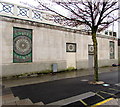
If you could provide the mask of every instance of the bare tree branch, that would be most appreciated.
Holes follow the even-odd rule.
[[[89,30],[91,30],[91,34],[94,48],[94,80],[97,81],[98,81],[98,57],[97,44],[98,46],[96,34],[101,31],[106,29],[109,26],[115,21],[117,21],[120,17],[112,17],[112,13],[113,13],[119,9],[119,7],[117,5],[118,1],[114,0],[98,0],[100,1],[94,0],[84,0],[86,1],[81,0],[74,2],[71,1],[73,0],[66,0],[66,2],[56,2],[56,4],[62,7],[65,11],[69,12],[69,16],[67,16],[58,12],[54,10],[50,7],[48,7],[40,2],[38,3],[48,10],[52,12],[58,16],[56,16],[54,17],[55,21],[61,24],[67,24],[69,26],[80,26],[82,24],[87,25],[85,26],[89,27]]]
[[[62,17],[60,18],[55,19],[56,21],[59,20],[58,22],[63,23],[59,21],[61,20],[65,24],[71,25],[73,24],[72,23],[77,26],[78,25],[84,24],[90,27],[91,29],[91,31],[96,29],[96,31],[98,30],[101,25],[106,27],[106,24],[112,23],[115,21],[113,20],[108,23],[109,22],[104,23],[103,21],[112,13],[119,9],[118,7],[114,7],[118,4],[117,3],[116,1],[106,0],[102,0],[98,1],[94,0],[93,1],[89,0],[84,1],[82,0],[78,0],[80,1],[73,2],[70,0],[66,0],[66,2],[55,2],[57,6],[58,5],[60,6],[69,12],[70,15],[67,16],[62,14],[51,8],[43,4],[42,3],[42,2],[38,0],[39,4],[45,8],[49,11],[53,12],[55,14],[59,17]],[[115,18],[115,20],[117,20],[120,18]],[[69,24],[70,22],[71,24]],[[109,21],[109,18],[108,19]],[[67,21],[68,20],[70,21]]]

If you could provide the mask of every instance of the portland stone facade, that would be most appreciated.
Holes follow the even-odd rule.
[[[92,67],[93,67],[94,62],[93,61],[93,50],[92,39],[90,33],[81,31],[80,29],[75,29],[61,26],[52,22],[45,21],[45,20],[38,16],[41,15],[42,17],[42,12],[41,12],[36,16],[35,12],[39,12],[38,11],[30,9],[31,8],[22,7],[12,4],[5,3],[1,2],[4,7],[7,5],[10,8],[9,11],[3,8],[1,12],[0,13],[0,28],[1,36],[0,41],[2,45],[1,46],[1,58],[2,74],[3,76],[16,75],[18,74],[32,72],[48,70],[52,70],[52,66],[53,64],[57,64],[57,70],[59,71],[64,70],[71,67],[77,69],[86,69]],[[97,35],[98,47],[98,53],[99,67],[106,66],[112,66],[112,64],[118,64],[118,39],[115,37],[104,35],[99,34]],[[9,5],[13,5],[14,6],[9,6]],[[22,13],[20,12],[22,9]]]

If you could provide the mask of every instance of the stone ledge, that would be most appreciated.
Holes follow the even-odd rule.
[[[69,32],[81,34],[89,36],[91,36],[90,33],[90,32],[83,31],[78,29],[75,29],[63,26],[54,25],[52,24],[41,22],[32,21],[32,20],[21,19],[13,17],[0,15],[0,20],[9,22],[13,23],[17,23],[31,25],[32,26],[43,27],[51,29],[64,31]],[[105,38],[114,40],[118,40],[118,38],[108,36],[97,34],[97,37],[101,38]]]
[[[22,100],[16,101],[16,104],[19,105],[33,105],[33,104],[30,99],[26,99]]]
[[[34,105],[44,105],[44,103],[42,102],[37,102],[39,103],[34,103]]]

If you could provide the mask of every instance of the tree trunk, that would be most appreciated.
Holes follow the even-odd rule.
[[[94,33],[96,32],[92,33],[92,37],[94,49],[94,81],[98,81],[99,80],[98,77],[98,57],[97,46],[97,42],[96,33]]]

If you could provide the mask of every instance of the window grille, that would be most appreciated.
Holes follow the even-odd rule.
[[[28,8],[19,7],[18,5],[19,12],[18,10],[18,16],[27,16],[29,18],[28,14],[29,10]]]
[[[6,3],[4,3],[0,2],[1,7],[0,12],[3,12],[13,14],[13,9],[14,5]]]
[[[41,12],[33,10],[32,11],[33,15],[33,19],[41,19]]]

